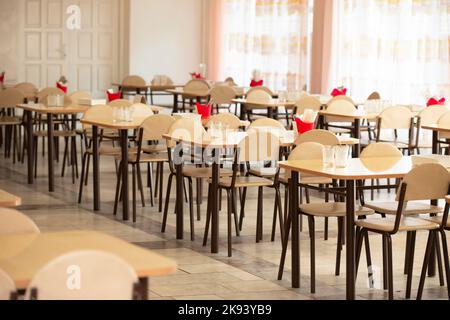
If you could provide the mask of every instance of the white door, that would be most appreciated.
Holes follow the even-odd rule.
[[[102,97],[113,81],[118,78],[119,66],[119,0],[22,0],[23,4],[22,8],[24,25],[22,29],[24,38],[22,51],[23,69],[21,73],[23,81],[32,82],[39,87],[54,86],[62,74],[68,79],[70,92],[81,90],[89,91],[96,97]],[[80,29],[68,30],[67,21],[73,14],[67,13],[67,8],[72,5],[79,5],[81,22]]]

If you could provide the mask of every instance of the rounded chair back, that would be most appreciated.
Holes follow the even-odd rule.
[[[322,105],[319,99],[315,97],[310,96],[306,96],[301,98],[296,102],[296,114],[299,115],[303,115],[303,114],[306,109],[310,109],[316,111],[320,111]]]
[[[411,125],[411,121],[414,116],[409,108],[401,106],[393,106],[395,107],[390,107],[382,111],[379,116],[379,119],[381,119],[381,129],[410,129]]]
[[[306,142],[298,145],[292,150],[289,156],[288,160],[292,161],[299,160],[322,160],[323,158],[323,153],[324,145],[316,142]]]
[[[135,103],[137,104],[132,104],[130,107],[132,114],[133,117],[136,118],[146,118],[151,116],[155,114],[154,113],[151,107],[145,104],[139,103]]]
[[[16,292],[16,287],[13,281],[10,276],[0,269],[0,301],[10,300],[11,298],[12,293]]]
[[[27,290],[25,296],[26,299],[48,300],[129,300],[133,299],[135,289],[134,287],[138,280],[136,273],[130,265],[119,257],[110,253],[99,251],[88,250],[84,251],[76,251],[65,254],[53,260],[48,263],[36,273]]]
[[[282,123],[274,119],[268,118],[260,118],[251,123],[249,127],[249,131],[250,129],[265,128],[274,128],[278,130],[281,130],[286,131],[286,129]]]
[[[72,93],[68,95],[68,96],[74,104],[79,104],[79,100],[82,99],[88,100],[92,98],[90,93],[85,91],[79,91]]]
[[[141,77],[136,75],[130,75],[123,79],[122,84],[122,86],[144,86],[146,85],[146,81]]]
[[[373,143],[369,144],[366,148],[364,148],[360,155],[360,158],[367,158],[388,157],[402,157],[402,153],[398,148],[393,145],[389,143],[381,142],[377,142],[379,143]]]
[[[189,92],[202,92],[200,93],[209,92],[211,88],[211,87],[210,83],[205,80],[199,79],[193,79],[189,81],[185,84],[184,91]]]
[[[172,116],[164,114],[157,114],[152,116],[151,116],[144,121],[141,127],[143,130],[143,135],[142,137],[144,141],[154,141],[163,140],[163,135],[169,133],[170,129],[175,122],[175,120]]]
[[[14,86],[14,88],[20,90],[24,95],[27,99],[33,98],[32,99],[36,98],[36,97],[38,90],[34,84],[26,82],[22,82]]]
[[[15,88],[7,88],[7,89],[0,91],[0,107],[3,108],[12,108],[16,106],[17,104],[21,104],[24,103],[25,97],[24,93],[21,91]]]
[[[221,86],[216,86],[211,89],[210,94],[212,103],[216,105],[232,104],[232,100],[236,97],[237,93],[236,92],[232,87],[225,85],[219,85]]]
[[[50,95],[66,95],[61,89],[54,87],[47,87],[38,92],[36,97],[37,97],[38,104],[39,103],[43,103],[44,105],[47,101],[47,97]]]
[[[231,113],[221,113],[211,116],[206,125],[207,129],[208,128],[214,123],[220,123],[228,126],[228,129],[233,130],[237,130],[241,127],[241,122],[239,118],[233,114]]]
[[[431,106],[424,109],[419,113],[418,117],[420,118],[420,122],[421,126],[433,125],[437,125],[439,121],[439,120],[442,116],[450,111],[449,107],[443,106]]]
[[[169,86],[174,84],[174,83],[171,78],[166,75],[158,75],[154,77],[151,82],[152,85],[161,86]]]
[[[14,209],[2,208],[0,211],[0,235],[21,234],[40,233],[39,229],[36,225],[29,217],[22,213]]]
[[[190,118],[181,118],[176,120],[170,128],[168,134],[169,135],[178,139],[183,139],[197,141],[201,141],[203,136],[206,132],[201,122],[197,120]],[[176,142],[170,139],[167,144],[171,148],[176,146]]]
[[[257,86],[259,87],[254,87],[249,89],[247,92],[247,98],[248,100],[248,96],[254,92],[262,91],[267,93],[271,98],[275,95],[273,91],[267,87],[265,86]]]
[[[112,107],[109,105],[95,105],[97,106],[93,106],[86,110],[84,114],[82,119],[87,121],[100,120],[104,121],[108,123],[113,121],[114,120],[113,111]],[[85,124],[83,124],[83,128],[86,129],[91,127],[91,125]]]
[[[268,131],[249,130],[247,135],[239,144],[238,148],[239,154],[238,161],[239,163],[248,162],[279,161],[280,151],[280,138],[272,133]]]
[[[325,146],[335,146],[340,144],[338,137],[333,133],[329,131],[325,130],[320,130],[316,129],[318,130],[312,130],[298,136],[294,143],[294,145],[298,145],[303,144],[309,142],[315,142]]]
[[[375,91],[376,92],[371,93],[367,99],[368,100],[381,100],[381,97],[379,93]]]
[[[114,100],[108,103],[109,106],[116,107],[130,107],[133,103],[130,101],[126,99],[116,99],[118,100]]]

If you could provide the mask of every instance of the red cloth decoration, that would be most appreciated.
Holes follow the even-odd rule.
[[[204,79],[204,77],[199,73],[191,73],[192,79]]]
[[[258,87],[263,86],[264,82],[264,80],[257,81],[253,80],[251,80],[250,87]]]
[[[5,78],[5,72],[2,72],[0,76],[0,83],[3,83]]]
[[[315,123],[309,123],[302,121],[303,120],[299,117],[298,116],[295,120],[297,128],[298,133],[301,134],[305,133],[314,129],[315,125]]]
[[[115,100],[121,99],[122,95],[122,93],[120,92],[114,93],[110,93],[108,90],[107,92],[108,102],[111,102]]]
[[[446,99],[444,98],[440,98],[442,99],[438,100],[434,98],[430,98],[427,103],[427,107],[437,105],[445,105]]]
[[[201,104],[197,102],[196,105],[197,113],[201,115],[202,119],[208,119],[211,115],[212,110],[212,106],[210,104],[204,105]]]
[[[57,82],[56,85],[56,87],[63,91],[65,93],[67,93],[68,87],[61,84],[62,83]]]
[[[332,97],[343,96],[345,96],[347,93],[347,88],[343,87],[344,88],[337,88],[333,89],[332,93],[331,94]]]

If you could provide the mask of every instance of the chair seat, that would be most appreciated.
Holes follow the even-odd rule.
[[[273,186],[273,181],[269,180],[269,179],[258,177],[251,176],[247,177],[238,177],[236,178],[235,187],[239,188],[246,187],[269,187]],[[231,187],[232,179],[233,178],[224,178],[219,181],[219,185],[220,187],[229,188]]]
[[[156,145],[150,145],[142,146],[141,148],[144,153],[156,153],[167,152],[167,146],[164,144],[158,144]]]
[[[416,202],[408,202],[403,214],[408,215],[430,214],[433,213],[440,213],[444,210],[439,207],[424,203]],[[397,212],[398,202],[366,202],[365,207],[369,208],[377,212],[389,215],[395,215]]]
[[[11,125],[18,125],[22,124],[22,121],[20,117],[6,116],[0,118],[0,126]]]
[[[322,217],[346,217],[346,203],[340,202],[330,202],[328,203],[316,203],[306,204],[300,205],[300,211],[305,214],[308,215]],[[375,212],[370,209],[361,206],[355,205],[355,214],[359,216],[371,215]]]
[[[168,160],[168,156],[166,152],[166,154],[162,153],[159,154],[157,153],[148,154],[142,153],[139,160],[139,163],[148,163],[163,162],[167,162]],[[133,153],[135,154],[129,154],[128,158],[128,162],[131,163],[137,163],[137,153]],[[116,160],[121,160],[121,154],[116,155]]]
[[[106,146],[100,146],[99,149],[99,154],[102,155],[114,156],[122,154],[121,153],[121,149],[120,147]],[[93,154],[93,148],[91,147],[92,148],[88,148],[86,152],[90,154]],[[129,151],[130,153],[130,150]]]
[[[322,177],[306,176],[301,175],[300,180],[300,184],[312,184],[310,185],[317,184],[332,184],[332,179]],[[273,178],[276,174],[278,168],[258,168],[249,170],[249,173],[256,176],[266,178]],[[288,184],[288,180],[289,178],[285,171],[281,170],[280,172],[279,181],[284,184]]]
[[[441,216],[436,216],[434,217],[425,217],[421,218],[421,219],[426,221],[435,223],[441,226],[442,225],[442,221],[443,217]],[[450,222],[448,219],[446,227],[447,229],[450,228]]]
[[[256,176],[268,178],[276,176],[277,168],[273,167],[266,168],[262,167],[263,168],[257,168],[249,170],[249,173]]]
[[[186,177],[205,179],[213,178],[212,177],[212,169],[211,167],[207,168],[202,167],[202,168],[193,167],[189,166],[185,166],[184,168],[183,166],[183,175]],[[221,169],[220,172],[220,176],[223,177],[228,177],[232,176],[233,172],[231,170],[227,169]]]
[[[377,218],[373,217],[365,220],[359,220],[355,222],[357,226],[371,230],[383,232],[389,232],[393,231],[395,223],[395,217],[381,218],[382,217]],[[439,228],[439,224],[418,218],[408,217],[402,217],[399,228],[399,231],[414,231],[433,230]]]
[[[56,130],[54,131],[53,132],[53,136],[56,137],[73,137],[77,135],[75,131]],[[33,132],[33,136],[41,137],[45,137],[48,135],[48,131],[46,130],[41,130],[39,131],[35,131]]]

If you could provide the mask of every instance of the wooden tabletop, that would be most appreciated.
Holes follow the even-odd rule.
[[[167,134],[162,136],[166,139],[172,141],[179,142],[190,145],[205,148],[231,148],[235,147],[247,136],[247,132],[239,132],[233,131],[227,133],[226,137],[213,137],[207,133],[201,137],[196,138],[194,137],[188,139],[179,137],[172,136]]]
[[[172,94],[181,95],[192,97],[194,98],[199,97],[208,97],[210,94],[209,90],[207,91],[185,91],[184,88],[175,88],[177,89],[173,89],[165,90],[165,91]]]
[[[437,131],[437,132],[450,133],[450,128],[439,127],[438,125],[425,125],[420,127],[426,130]]]
[[[373,119],[377,118],[378,115],[373,113],[367,113],[363,111],[357,110],[356,109],[354,113],[345,114],[334,112],[329,112],[325,110],[323,111],[319,111],[319,115],[324,116],[336,117],[340,118],[349,119],[361,119],[359,120],[366,119]]]
[[[171,89],[180,88],[184,87],[184,85],[174,85],[176,84],[168,85],[146,84],[141,86],[133,85],[124,85],[120,83],[112,83],[113,86],[124,87],[124,88],[133,89],[149,89],[157,91],[157,90],[161,90],[163,91]]]
[[[76,105],[74,104],[62,107],[49,107],[42,104],[20,104],[15,107],[28,111],[47,114],[68,114],[83,113],[87,111],[90,107],[89,106],[81,105]]]
[[[100,127],[103,128],[120,130],[135,129],[139,128],[142,124],[147,118],[148,117],[140,117],[138,118],[134,118],[133,121],[128,122],[122,121],[116,121],[110,118],[102,118],[86,120],[87,119],[82,119],[79,121],[83,124]]]
[[[293,107],[295,106],[295,102],[291,101],[281,101],[277,99],[272,99],[268,102],[250,102],[246,99],[240,98],[238,99],[233,99],[232,102],[242,104],[263,107],[267,108],[288,107]]]
[[[98,250],[108,252],[116,255],[120,257],[130,264],[140,278],[163,275],[174,273],[178,265],[173,260],[109,235],[97,232],[89,231],[72,231],[70,232],[63,232],[36,234],[8,235],[0,236],[0,269],[4,270],[14,281],[18,289],[25,289],[36,273],[39,270],[50,261],[61,255],[71,251],[84,250]]]
[[[13,207],[20,206],[22,202],[21,198],[5,191],[0,189],[0,207]]]
[[[378,158],[356,159],[350,159],[349,162],[345,168],[328,167],[324,167],[323,162],[315,160],[286,161],[278,163],[281,168],[302,173],[306,173],[328,178],[342,180],[359,180],[370,179],[393,178],[401,178],[405,175],[412,169],[413,165],[411,157],[376,157]]]

